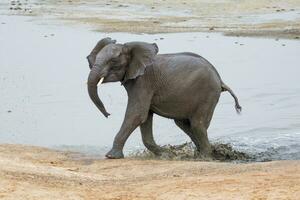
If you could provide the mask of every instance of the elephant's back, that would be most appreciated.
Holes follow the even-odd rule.
[[[202,81],[200,80],[206,81],[208,79],[217,83],[221,84],[221,79],[219,74],[212,64],[204,58],[197,54],[189,52],[181,52],[183,53],[165,54],[161,54],[157,55],[155,61],[154,66],[155,70],[164,75],[164,78],[171,79],[170,81],[174,80],[183,79],[192,81]]]
[[[201,56],[197,54],[190,52],[180,52],[182,53],[166,54],[160,54],[156,56],[155,63],[160,66],[173,70],[176,68],[188,70],[196,70],[200,68],[204,68],[213,70],[214,72],[218,74],[217,70],[214,67],[210,62]]]

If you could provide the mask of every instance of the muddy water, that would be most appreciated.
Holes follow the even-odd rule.
[[[66,149],[77,150],[94,155],[103,155],[110,147],[123,119],[127,101],[126,91],[117,83],[111,83],[102,85],[99,91],[108,111],[112,114],[109,119],[105,119],[88,98],[86,87],[86,81],[89,70],[85,57],[99,39],[109,36],[121,42],[136,41],[156,42],[160,49],[160,53],[191,51],[202,55],[215,65],[224,80],[237,94],[243,107],[243,112],[240,116],[235,113],[233,100],[229,94],[222,94],[209,130],[210,141],[230,143],[235,148],[243,151],[255,153],[263,159],[300,159],[300,86],[299,82],[300,66],[299,62],[300,42],[296,40],[282,40],[235,37],[226,37],[219,34],[193,33],[185,33],[142,35],[123,33],[117,33],[109,34],[94,32],[85,27],[67,27],[61,24],[46,24],[42,21],[33,21],[33,18],[10,16],[0,16],[0,143],[20,143],[47,146]],[[156,116],[154,120],[154,132],[157,142],[162,145],[169,144],[180,144],[189,140],[175,125],[173,121]],[[132,134],[126,146],[126,153],[142,147],[139,129]]]

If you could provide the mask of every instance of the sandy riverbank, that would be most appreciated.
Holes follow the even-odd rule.
[[[297,199],[300,195],[300,161],[278,161],[261,163],[241,164],[210,162],[140,160],[125,159],[121,160],[100,160],[74,159],[75,154],[55,151],[44,148],[19,145],[0,145],[0,199],[58,199],[62,200],[67,199],[136,199],[239,199]]]
[[[300,2],[296,0],[261,0],[235,1],[180,0],[167,0],[155,1],[145,0],[142,4],[136,0],[123,1],[115,0],[100,1],[92,0],[60,0],[56,1],[50,0],[41,1],[31,0],[24,0],[12,1],[8,4],[2,4],[2,13],[22,15],[32,15],[43,16],[42,20],[59,18],[74,23],[87,24],[93,29],[102,32],[120,32],[143,33],[195,32],[222,32],[228,35],[259,36],[268,37],[278,37],[296,39],[300,39]]]

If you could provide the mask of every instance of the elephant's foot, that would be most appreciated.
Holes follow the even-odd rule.
[[[203,150],[195,150],[194,155],[195,158],[197,159],[209,161],[213,159],[212,154],[212,152],[210,148]]]
[[[151,146],[147,145],[146,148],[156,156],[161,156],[165,151],[165,149],[157,145],[153,146]]]
[[[123,154],[122,150],[112,149],[105,155],[107,157],[105,158],[112,159],[119,159],[124,158],[124,154]]]

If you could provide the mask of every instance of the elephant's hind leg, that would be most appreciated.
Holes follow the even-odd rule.
[[[154,140],[153,135],[153,127],[152,129],[153,123],[153,113],[149,112],[147,120],[144,123],[140,125],[141,134],[142,136],[142,140],[146,148],[150,151],[156,155],[161,155],[163,148],[157,145]]]
[[[189,120],[174,120],[176,125],[189,136],[194,143],[196,142],[196,138],[193,135]]]
[[[212,152],[210,144],[208,139],[207,132],[207,125],[203,120],[196,118],[198,119],[192,119],[191,122],[191,128],[193,133],[193,137],[196,138],[192,141],[195,143],[197,150],[197,156],[203,157],[205,158],[210,157]]]
[[[214,111],[215,108],[218,101],[219,96],[216,97],[218,98],[211,98],[210,102],[209,100],[207,104],[208,105],[203,105],[195,112],[194,116],[190,119],[192,132],[196,142],[194,142],[197,148],[198,152],[198,156],[203,157],[211,157],[212,153],[211,145],[210,144],[208,138],[207,130],[210,124]]]
[[[196,151],[195,154],[197,157],[199,154],[199,152],[206,154],[205,152],[209,152],[210,150],[210,148],[207,137],[204,136],[205,133],[203,128],[200,128],[201,125],[196,125],[191,123],[190,120],[174,120],[177,126],[180,128],[190,137],[192,141],[195,145],[197,149],[197,153]],[[205,155],[205,157],[209,156],[210,155]],[[203,132],[204,134],[202,134],[202,130]]]

